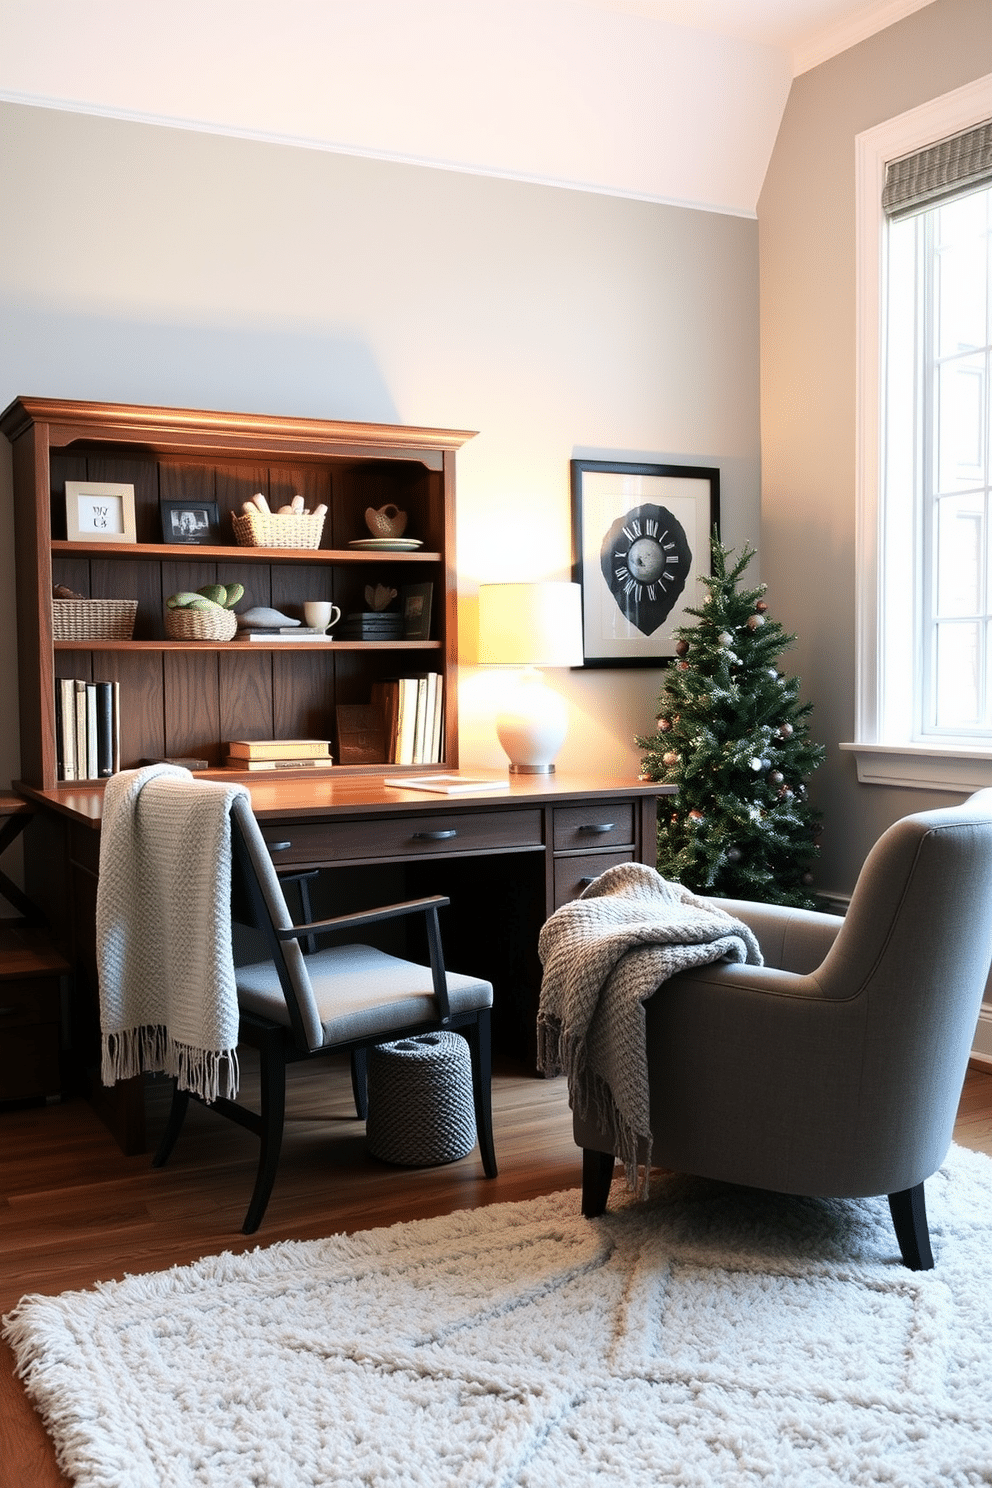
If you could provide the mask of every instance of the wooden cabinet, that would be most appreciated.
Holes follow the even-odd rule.
[[[454,565],[455,454],[470,432],[26,398],[19,398],[0,417],[13,451],[19,638],[21,771],[24,782],[45,790],[57,784],[55,701],[57,676],[121,684],[121,764],[128,769],[146,758],[194,756],[221,766],[227,741],[241,737],[329,737],[336,756],[335,709],[339,704],[368,703],[373,682],[434,670],[444,683],[443,764],[457,765],[456,588]],[[365,587],[432,584],[431,635],[419,641],[249,642],[180,642],[164,637],[164,600],[178,590],[235,581],[245,584],[247,604],[270,605],[300,617],[305,600],[331,600],[346,614],[366,609]],[[328,507],[319,549],[236,547],[230,518],[258,490],[275,510],[299,492],[309,507]],[[67,540],[65,481],[125,483],[134,487],[136,536],[134,544]],[[133,640],[54,641],[51,599],[53,582],[91,598],[138,600]],[[210,546],[163,543],[160,502],[217,502],[223,542]],[[414,551],[370,551],[349,546],[370,536],[364,513],[391,503],[409,514],[406,535],[423,543]],[[375,771],[375,765],[335,768]]]
[[[42,930],[5,926],[0,929],[0,1101],[57,1096],[61,1087],[59,1051],[60,1047],[61,1006],[69,967]]]

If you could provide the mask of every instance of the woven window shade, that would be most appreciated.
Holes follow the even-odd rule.
[[[883,211],[891,218],[899,218],[930,208],[957,195],[992,184],[992,119],[971,129],[935,143],[902,158],[888,163],[882,198]]]

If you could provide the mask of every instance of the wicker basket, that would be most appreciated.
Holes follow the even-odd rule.
[[[138,604],[136,600],[81,599],[53,599],[53,636],[56,641],[128,640],[132,638]]]
[[[165,610],[165,630],[169,639],[189,641],[230,641],[237,632],[237,617],[234,611],[215,606],[208,609],[176,608]]]
[[[324,520],[324,513],[307,515],[264,513],[255,509],[242,515],[232,512],[232,522],[236,543],[245,547],[315,549],[319,547]]]

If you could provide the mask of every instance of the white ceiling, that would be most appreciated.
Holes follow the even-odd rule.
[[[282,0],[169,0],[0,0],[0,98],[25,103],[753,216],[792,78],[924,6],[933,0]]]

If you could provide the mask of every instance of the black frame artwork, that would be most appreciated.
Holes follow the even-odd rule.
[[[162,500],[160,504],[163,541],[168,544],[187,545],[211,545],[220,543],[218,503],[193,500]]]
[[[719,470],[714,467],[575,459],[570,462],[572,503],[573,579],[581,586],[584,667],[658,667],[667,665],[675,655],[675,630],[684,623],[686,609],[700,604],[707,594],[700,576],[711,572],[711,538],[719,533]]]

